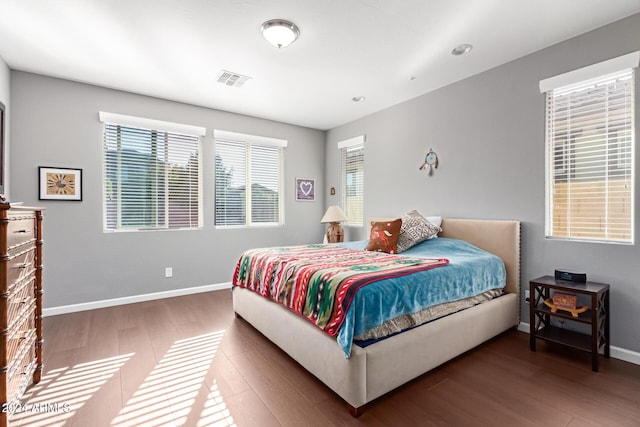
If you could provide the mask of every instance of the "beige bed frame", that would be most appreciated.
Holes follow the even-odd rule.
[[[336,340],[287,309],[251,291],[241,288],[233,288],[233,305],[236,316],[243,318],[346,401],[352,415],[359,416],[367,403],[499,334],[519,324],[520,279],[520,221],[443,219],[441,236],[465,240],[504,259],[507,274],[506,295],[434,321],[363,348],[353,345],[350,359],[346,359]]]

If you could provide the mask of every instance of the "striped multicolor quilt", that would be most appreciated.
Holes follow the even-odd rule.
[[[377,252],[357,250],[331,245],[308,245],[247,250],[241,257],[236,266],[232,285],[248,288],[287,307],[291,310],[303,316],[331,336],[336,336],[344,320],[346,313],[357,290],[371,283],[392,278],[405,276],[447,265],[449,261],[444,258],[429,259],[408,257]]]

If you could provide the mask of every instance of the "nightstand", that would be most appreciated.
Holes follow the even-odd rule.
[[[597,373],[599,368],[598,360],[599,352],[603,353],[605,358],[610,358],[610,337],[609,304],[610,285],[596,282],[576,283],[561,280],[557,280],[551,276],[544,276],[530,281],[530,351],[536,351],[536,339],[543,340],[590,352],[592,356],[592,370]],[[552,298],[552,293],[556,291],[569,294],[589,297],[588,309],[584,312],[575,315],[563,310],[554,311],[543,302]],[[550,322],[554,318],[589,325],[590,333],[582,333],[558,327]]]

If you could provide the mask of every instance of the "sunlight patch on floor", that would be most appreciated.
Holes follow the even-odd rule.
[[[227,426],[232,427],[236,426],[234,420],[224,402],[216,383],[214,382],[210,387],[210,392],[207,398],[204,409],[201,411],[200,418],[196,427],[220,427]]]
[[[48,371],[41,380],[29,393],[32,397],[22,404],[10,418],[12,424],[34,427],[53,427],[62,426],[79,411],[82,406],[135,354],[131,353],[100,360],[78,364],[72,367],[64,367]]]
[[[142,427],[156,427],[170,425],[185,425],[190,414],[203,387],[207,388],[205,380],[225,331],[219,331],[208,334],[177,341],[171,347],[112,422],[110,426],[117,427],[137,426]],[[214,424],[201,424],[210,426]]]

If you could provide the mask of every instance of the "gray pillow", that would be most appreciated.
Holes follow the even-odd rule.
[[[436,235],[441,231],[441,228],[431,223],[416,210],[413,210],[402,216],[402,224],[397,244],[397,254],[405,251],[415,245]]]

